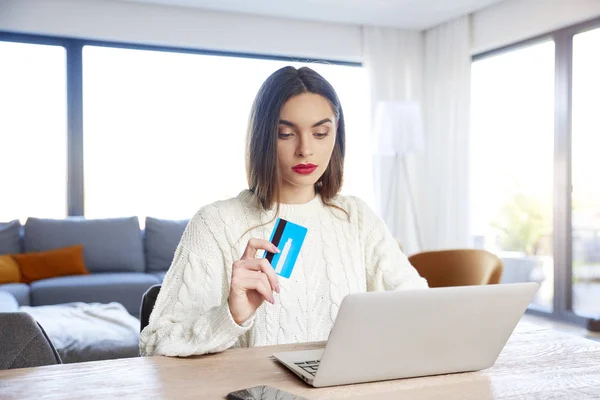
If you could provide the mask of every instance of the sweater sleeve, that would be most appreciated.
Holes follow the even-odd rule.
[[[368,205],[357,198],[359,213],[359,233],[364,252],[368,291],[383,291],[428,288],[427,281],[419,275],[406,256],[401,250],[397,242],[393,237],[382,219],[370,209]]]
[[[164,279],[147,327],[140,334],[140,353],[144,355],[189,356],[223,351],[233,346],[241,335],[245,334],[250,328],[253,322],[253,317],[240,326],[232,318],[227,301],[230,279],[224,255],[228,242],[220,243],[218,232],[218,213],[202,209],[190,221],[177,248],[173,261]]]

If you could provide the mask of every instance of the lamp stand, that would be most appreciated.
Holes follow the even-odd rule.
[[[422,237],[418,221],[415,202],[414,199],[408,172],[408,168],[406,160],[406,156],[402,156],[402,165],[404,172],[404,174],[407,190],[409,196],[412,214],[413,214],[414,224],[417,236],[418,243],[419,247],[419,251],[423,251],[423,244]]]

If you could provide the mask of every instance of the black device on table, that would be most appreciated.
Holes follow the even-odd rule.
[[[297,395],[272,387],[262,385],[233,392],[232,392],[227,395],[227,400],[309,400],[304,397]]]

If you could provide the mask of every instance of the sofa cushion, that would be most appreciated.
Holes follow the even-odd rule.
[[[5,254],[21,253],[20,236],[20,231],[21,225],[18,219],[10,222],[4,223],[0,223],[0,255]]]
[[[177,247],[185,230],[189,220],[166,220],[147,217],[145,223],[145,247],[147,267],[147,272],[165,271],[170,267]]]
[[[81,275],[85,275],[89,273],[85,267],[83,256],[83,245],[77,245],[58,249],[41,252],[36,252],[12,255],[12,257],[18,264],[18,268],[21,274],[21,282],[26,283],[30,283],[38,280],[61,276]]]
[[[19,305],[16,299],[12,294],[5,291],[0,290],[0,313],[15,312],[19,310]]]
[[[68,217],[61,220],[30,218],[26,222],[24,232],[24,247],[26,252],[35,252],[44,251],[81,244],[84,246],[84,258],[86,267],[89,272],[143,272],[145,268],[142,237],[137,217],[108,219],[85,219],[81,217]]]
[[[117,302],[121,304],[134,316],[138,316],[143,293],[151,286],[160,282],[157,277],[150,274],[140,273],[98,273],[96,274],[53,278],[37,281],[31,283],[31,306],[37,306],[76,302],[93,303],[104,303]]]
[[[4,291],[10,293],[15,297],[17,301],[20,306],[30,306],[30,286],[26,284],[22,283],[11,283],[9,284],[4,284],[0,285],[0,291]]]
[[[158,279],[160,283],[162,283],[164,279],[167,272],[168,271],[164,271],[160,272],[156,272],[151,274],[153,275]]]

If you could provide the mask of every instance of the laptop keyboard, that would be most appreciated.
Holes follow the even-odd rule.
[[[310,375],[315,376],[318,368],[320,364],[320,360],[313,360],[315,361],[295,362],[294,364],[301,368]]]

